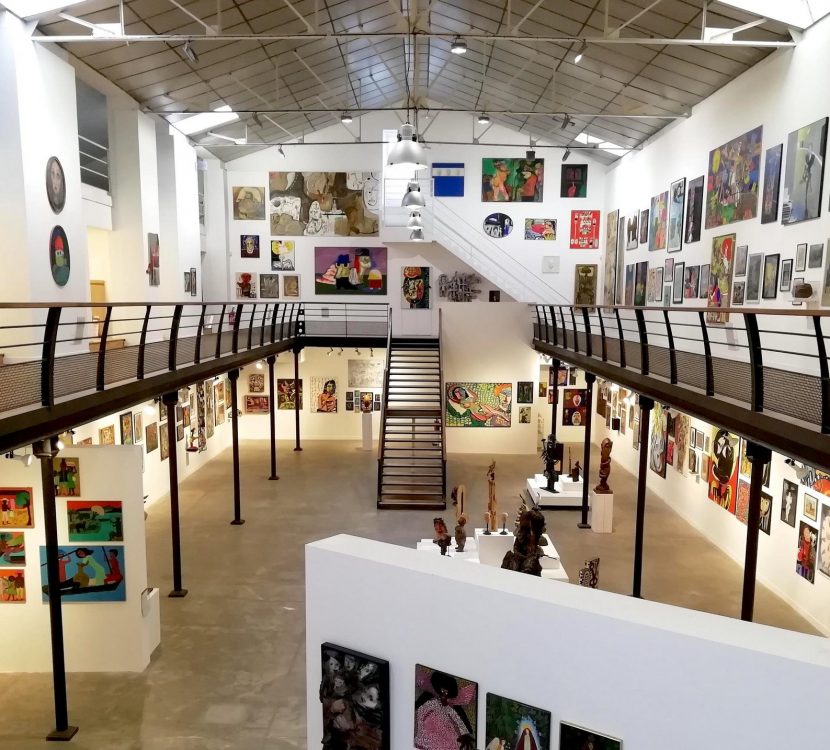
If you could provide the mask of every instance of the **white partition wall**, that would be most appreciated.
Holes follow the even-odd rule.
[[[561,719],[622,739],[624,747],[639,750],[750,750],[820,746],[824,735],[826,688],[830,675],[830,649],[825,639],[551,581],[484,566],[460,564],[393,545],[342,535],[306,546],[306,605],[307,747],[318,747],[322,734],[322,714],[318,696],[320,677],[320,645],[327,641],[390,661],[391,748],[412,748],[415,664],[422,663],[479,682],[478,746],[484,748],[485,694],[489,691],[551,711],[554,728]],[[555,729],[551,749],[559,748]]]

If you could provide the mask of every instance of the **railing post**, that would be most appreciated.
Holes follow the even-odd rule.
[[[549,335],[548,342],[557,345],[558,343],[558,333],[555,312],[552,305],[545,310],[550,312],[550,318],[552,326],[552,336]]]
[[[761,510],[761,494],[765,470],[771,459],[771,453],[770,449],[748,440],[747,445],[747,457],[752,464],[749,501],[747,520],[747,535],[742,593],[741,614],[741,620],[751,621],[753,616],[756,581],[756,576]]]
[[[264,346],[265,340],[265,333],[266,321],[268,314],[270,304],[266,304],[262,317],[262,322],[260,328],[260,338],[259,345],[260,347]]]
[[[289,310],[289,305],[284,303],[283,302],[283,307],[281,319],[280,324],[280,340],[283,340],[284,336],[284,332],[285,318],[286,314]],[[289,317],[289,328],[290,326],[290,315]]]
[[[678,380],[676,355],[676,351],[674,343],[673,334],[670,323],[669,311],[664,309],[663,314],[669,347],[670,373],[670,384],[677,384]]]
[[[644,316],[644,311],[639,308],[635,310],[635,316],[637,322],[641,353],[641,372],[644,376],[649,374],[649,361],[648,344],[647,331]]]
[[[180,324],[183,310],[183,305],[179,304],[175,306],[171,327],[169,347],[168,367],[171,372],[176,371],[177,361],[177,345],[179,337]]]
[[[633,581],[633,596],[641,599],[642,574],[643,564],[644,529],[645,500],[649,450],[648,446],[650,415],[654,405],[654,400],[641,395],[639,399],[640,412],[638,478],[635,524],[635,539]]]
[[[275,387],[275,369],[276,355],[271,355],[266,358],[269,370],[269,391],[270,395],[269,404],[270,430],[270,452],[271,472],[268,480],[278,480],[277,469],[276,442],[276,407],[277,395]]]
[[[592,357],[592,351],[591,328],[588,309],[587,307],[582,307],[583,317],[583,321],[585,329],[586,343],[586,352],[587,356]]]
[[[828,372],[828,367],[826,345],[822,328],[821,317],[817,315],[813,315],[813,320],[816,337],[817,351],[819,362],[821,381],[821,431],[824,435],[830,433],[830,372]]]
[[[229,371],[228,376],[230,382],[231,396],[232,453],[233,465],[234,517],[230,524],[239,526],[246,522],[241,517],[241,499],[239,453],[238,416],[238,393],[237,382],[241,371],[237,368]],[[234,331],[238,331],[238,318]]]
[[[217,337],[215,351],[215,358],[218,359],[221,355],[222,331],[225,311],[227,306],[223,303],[219,319],[217,331]]]
[[[41,401],[43,406],[48,407],[54,406],[54,367],[56,346],[62,307],[50,307],[47,314],[43,343],[41,369]]]
[[[540,306],[536,304],[535,309],[537,332],[535,338],[539,340],[545,340],[542,336],[542,317],[540,313]],[[547,327],[547,315],[545,312],[545,330]]]
[[[137,371],[136,376],[137,380],[144,380],[146,341],[149,322],[151,311],[151,305],[147,305],[145,309],[145,313],[140,336],[137,363]]]
[[[101,333],[99,339],[99,347],[97,361],[96,384],[96,390],[103,391],[105,384],[105,363],[108,332],[111,319],[112,309],[112,305],[107,305]]]
[[[713,366],[711,354],[711,348],[705,318],[705,313],[701,310],[698,314],[702,333],[702,340],[704,348],[705,371],[706,383],[706,396],[714,396],[714,379]]]
[[[757,320],[757,316],[753,313],[743,313],[748,338],[751,373],[751,397],[750,401],[751,409],[755,412],[763,412],[764,395],[763,354]]]
[[[601,343],[602,361],[607,363],[607,342],[604,321],[601,313],[601,309],[597,306],[596,310],[600,329]]]
[[[251,309],[250,322],[249,322],[247,342],[247,350],[250,350],[252,346],[252,342],[253,330],[255,315],[257,307],[257,303],[254,303]]]
[[[558,385],[558,376],[561,365],[560,359],[553,359],[549,369],[549,392],[552,396],[551,411],[551,436],[556,440],[557,426],[557,418],[558,396],[559,392]]]
[[[277,317],[280,307],[280,303],[275,303],[274,308],[272,313],[271,328],[270,343],[275,343],[276,339],[276,335]]]
[[[593,410],[592,406],[593,390],[596,377],[593,373],[586,372],[585,377],[587,386],[586,391],[587,396],[586,401],[586,417],[584,441],[583,470],[583,488],[582,497],[581,520],[578,526],[581,529],[590,529],[591,527],[588,522],[590,475],[591,441]]]
[[[573,330],[573,348],[574,352],[579,353],[578,332],[576,322],[574,306],[570,306],[570,313],[572,322]]]
[[[169,478],[173,580],[173,588],[168,596],[172,598],[184,598],[188,592],[182,586],[182,574],[181,551],[178,473],[178,451],[176,437],[176,408],[179,402],[178,391],[165,393],[162,397],[162,401],[165,405],[167,418],[166,425],[169,447]]]
[[[620,356],[620,361],[619,363],[622,368],[626,368],[626,355],[624,334],[618,307],[615,307],[614,310],[617,326],[620,345],[619,344]]]
[[[293,349],[294,361],[294,382],[295,404],[295,446],[294,451],[302,451],[300,436],[300,420],[301,382],[299,376],[299,359],[300,347],[295,345]],[[308,398],[312,397],[311,393]]]
[[[238,353],[238,342],[243,306],[241,303],[236,306],[236,310],[234,318],[232,341],[232,353]]]
[[[205,315],[206,313],[206,305],[202,304],[201,309],[200,317],[197,329],[194,358],[194,364],[199,364],[201,356],[201,341],[203,332]]]
[[[564,308],[561,306],[559,306],[560,318],[562,326],[563,340],[563,348],[568,349],[567,332],[564,314]]]

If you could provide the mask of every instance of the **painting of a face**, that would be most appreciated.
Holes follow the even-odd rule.
[[[68,281],[70,274],[70,258],[68,238],[64,230],[61,226],[55,226],[51,233],[49,249],[50,253],[50,266],[53,279],[57,285],[64,286]]]
[[[47,162],[46,178],[47,198],[52,209],[55,214],[61,213],[65,205],[66,193],[65,179],[62,166],[58,158],[53,156]]]

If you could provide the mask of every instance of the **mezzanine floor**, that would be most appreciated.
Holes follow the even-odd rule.
[[[279,482],[268,482],[268,442],[251,441],[242,443],[243,527],[229,526],[232,515],[230,450],[182,483],[181,494],[185,599],[162,598],[162,644],[145,674],[74,674],[69,677],[70,719],[82,729],[69,746],[84,750],[283,750],[318,746],[305,738],[304,595],[303,544],[342,532],[409,546],[432,533],[432,512],[375,510],[376,454],[361,451],[356,442],[307,442],[303,453],[293,453],[290,442],[279,443]],[[658,499],[648,497],[643,594],[647,598],[730,616],[739,613],[741,569]],[[616,500],[615,533],[608,536],[577,530],[575,512],[547,512],[548,526],[567,570],[572,576],[586,557],[601,556],[600,588],[630,594],[633,551],[634,477],[616,466],[611,477]],[[44,747],[43,735],[52,728],[51,675],[0,675],[0,749],[18,750]],[[147,532],[149,583],[167,593],[171,587],[169,517],[164,499],[150,507]],[[449,482],[468,486],[468,511],[474,520],[486,507],[486,468],[492,456],[454,454],[449,459]],[[493,456],[497,461],[497,491],[501,509],[513,513],[526,477],[539,468],[534,456]],[[814,633],[814,629],[771,592],[759,584],[755,608],[758,622]],[[358,608],[362,597],[383,594],[362,591],[358,582],[342,582],[354,588],[354,604]],[[4,643],[4,648],[25,648],[25,644]]]

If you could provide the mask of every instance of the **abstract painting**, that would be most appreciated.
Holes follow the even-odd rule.
[[[649,227],[650,209],[644,209],[640,211],[639,243],[640,244],[645,244],[648,242],[649,232]]]
[[[259,187],[232,187],[233,211],[233,218],[236,220],[265,220],[265,192],[263,188]]]
[[[784,187],[782,199],[782,212],[781,223],[787,225],[820,217],[828,118],[825,117],[790,133],[787,142],[787,157],[784,176]]]
[[[551,737],[551,716],[550,712],[511,699],[488,693],[486,697],[486,714],[485,747],[508,750],[549,750]]]
[[[327,295],[385,295],[387,291],[387,248],[383,247],[362,248],[358,247],[315,247],[315,293]]]
[[[322,643],[321,648],[321,679],[319,695],[322,706],[323,728],[322,746],[326,749],[353,748],[367,750],[390,750],[389,665],[387,661],[329,643]]]
[[[347,361],[348,383],[348,388],[383,388],[385,366],[384,361],[380,359],[356,360],[351,359]]]
[[[122,413],[119,417],[121,444],[130,445],[134,443],[134,435],[133,416],[131,411]]]
[[[624,303],[627,306],[632,306],[634,303],[634,292],[635,264],[630,264],[625,267]]]
[[[585,426],[587,416],[587,391],[583,389],[572,389],[566,388],[564,390],[562,418],[562,426],[569,426],[580,427]]]
[[[270,397],[267,395],[251,395],[249,394],[245,396],[244,409],[247,414],[268,414],[270,411]]]
[[[279,298],[279,274],[268,274],[264,273],[260,275],[260,297],[268,299],[274,299]]]
[[[781,521],[795,528],[795,523],[797,511],[798,489],[798,485],[784,478],[782,490]],[[822,530],[824,525],[824,512],[823,510],[822,523]],[[828,543],[830,543],[830,535],[828,535]],[[830,557],[827,562],[830,566]]]
[[[433,162],[431,166],[431,174],[433,186],[433,197],[464,197],[465,163],[439,163]]]
[[[682,304],[684,291],[685,263],[681,262],[679,263],[675,263],[673,268],[672,291],[672,304],[677,305]]]
[[[476,746],[478,693],[478,683],[418,664],[415,670],[414,739],[414,747],[420,750],[456,750],[460,748]]]
[[[337,383],[335,379],[331,377],[312,376],[310,379],[310,385],[312,396],[310,407],[310,412],[331,413],[337,413]]]
[[[518,381],[517,384],[516,403],[521,404],[528,404],[533,403],[533,381]]]
[[[560,733],[559,750],[622,750],[622,741],[573,725],[560,721]]]
[[[669,194],[668,235],[668,239],[667,248],[668,252],[678,252],[681,250],[684,233],[683,229],[685,190],[686,188],[686,182],[685,178],[681,178],[671,184]]]
[[[156,450],[159,446],[158,431],[158,423],[154,422],[146,426],[145,431],[145,439],[146,451],[148,454]]]
[[[107,425],[99,429],[99,441],[100,445],[115,445],[115,425]]]
[[[25,533],[16,531],[14,532],[0,532],[0,567],[21,566],[25,565]]]
[[[709,268],[709,275],[707,297],[707,307],[715,310],[722,307],[729,307],[731,299],[731,287],[736,235],[730,234],[713,237],[712,252]],[[729,313],[707,312],[706,319],[708,323],[726,323],[729,319]]]
[[[235,276],[235,290],[237,299],[257,298],[257,288],[258,274],[247,272],[237,272]]]
[[[690,417],[684,414],[677,414],[674,421],[674,439],[679,459],[676,465],[677,470],[681,473],[685,473],[684,468],[684,458],[687,454],[687,450],[690,444],[689,440],[690,436]]]
[[[25,580],[25,572],[22,568],[18,570],[0,570],[0,599],[0,603],[25,603],[26,599]]]
[[[666,191],[651,198],[649,236],[648,243],[649,251],[663,250],[667,248],[668,234],[668,207],[669,193]]]
[[[598,266],[595,264],[576,264],[574,272],[574,304],[592,306],[596,304],[597,286],[597,278]]]
[[[535,218],[525,218],[525,234],[524,238],[527,240],[534,240],[551,241],[556,240],[557,220],[555,219]]]
[[[628,218],[626,226],[625,249],[630,250],[636,249],[638,245],[638,213],[635,211],[633,215]]]
[[[260,257],[260,238],[258,235],[246,234],[240,235],[240,251],[242,259],[254,259]]]
[[[446,383],[446,427],[511,427],[512,396],[512,383],[454,383]]]
[[[617,241],[619,214],[619,210],[614,210],[606,215],[606,236],[604,260],[604,273],[603,304],[610,306],[615,304],[615,292],[617,285],[616,271],[617,267]]]
[[[53,459],[53,473],[55,488],[55,494],[59,497],[69,497],[80,496],[81,490],[80,461],[78,457],[55,456]]]
[[[798,548],[796,562],[796,573],[810,582],[814,583],[815,577],[818,537],[818,530],[801,520],[799,527]]]
[[[706,228],[709,229],[756,217],[758,208],[761,151],[763,128],[760,126],[710,151],[708,164]]]
[[[283,278],[283,298],[300,298],[300,277],[297,275],[285,275]]]
[[[496,239],[500,239],[506,237],[512,232],[514,224],[513,219],[506,214],[499,212],[489,214],[484,220],[483,225],[483,232],[489,237]]]
[[[587,188],[588,164],[562,164],[561,169],[560,192],[560,198],[587,198]]]
[[[777,221],[778,216],[781,170],[783,151],[783,144],[779,144],[768,149],[765,154],[764,185],[763,189],[761,223],[763,224]]]
[[[281,378],[277,380],[277,410],[293,410],[296,408],[302,410],[303,406],[303,381],[299,380],[295,383],[300,387],[296,388],[294,379],[283,379]],[[299,400],[297,400],[297,391],[299,391]]]
[[[819,572],[825,576],[830,577],[830,505],[822,504],[820,522],[820,537],[818,561],[817,565]]]
[[[265,381],[264,374],[258,373],[249,374],[248,379],[248,389],[250,393],[264,393],[265,389]]]
[[[68,541],[73,542],[108,542],[123,541],[123,524],[122,501],[79,501],[69,500],[67,504]]]
[[[544,177],[544,159],[496,158],[483,158],[482,163],[482,202],[542,202]]]
[[[378,176],[370,172],[269,172],[269,207],[271,236],[375,236],[378,232],[380,182]]]
[[[86,602],[91,601],[126,601],[126,569],[123,546],[82,546],[60,545],[58,549],[58,562],[60,573],[59,594],[64,601]],[[42,601],[48,601],[49,593],[46,560],[46,546],[40,546]]]
[[[687,244],[699,241],[701,237],[701,230],[704,188],[704,176],[701,176],[689,182],[688,189],[686,207],[685,234],[685,241]]]
[[[735,516],[742,524],[747,524],[749,508],[750,488],[750,484],[740,478],[738,482]]]
[[[637,306],[644,306],[646,303],[646,291],[648,267],[648,261],[643,261],[636,264],[635,270],[634,293],[633,305]]]
[[[402,275],[401,289],[402,293],[402,309],[427,309],[431,308],[430,266],[404,266],[401,271]]]
[[[295,271],[295,242],[291,240],[271,240],[271,270],[276,271]]]
[[[714,427],[711,444],[711,458],[709,465],[707,493],[709,498],[734,515],[736,511],[736,503],[738,468],[738,455],[739,441],[738,437],[721,428]]]
[[[664,479],[666,475],[666,462],[668,442],[667,430],[668,426],[668,420],[666,412],[661,404],[655,403],[651,415],[649,457],[649,468]]]
[[[167,422],[159,423],[159,434],[160,456],[160,460],[164,461],[169,458],[170,448],[169,437],[167,429]]]
[[[577,210],[571,212],[570,241],[570,249],[599,249],[599,241],[600,212],[591,210]]]

